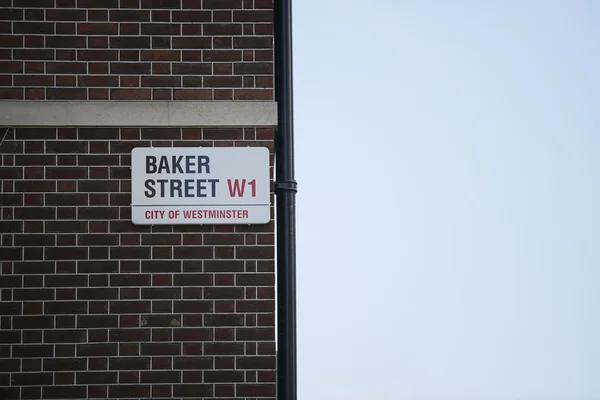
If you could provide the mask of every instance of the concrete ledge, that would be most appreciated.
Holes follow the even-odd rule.
[[[276,102],[254,101],[87,101],[13,101],[0,100],[0,126],[12,127],[23,126],[35,127],[49,126],[62,127],[73,126],[82,127],[89,126],[100,127],[104,126],[125,127],[159,127],[163,126],[182,127],[197,127],[268,126],[275,126],[277,122]]]

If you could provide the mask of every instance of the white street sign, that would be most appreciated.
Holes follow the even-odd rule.
[[[170,224],[261,224],[268,223],[270,219],[270,195],[269,150],[263,147],[225,148],[207,148],[201,147],[169,148],[144,147],[132,149],[132,222],[139,225]]]

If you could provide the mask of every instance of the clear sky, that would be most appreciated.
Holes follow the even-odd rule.
[[[298,369],[299,400],[600,400],[600,1],[550,0],[457,1],[401,0],[362,1],[346,0],[294,0],[295,126],[298,193]]]

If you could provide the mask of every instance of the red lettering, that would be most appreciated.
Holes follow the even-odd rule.
[[[230,195],[230,197],[243,197],[245,189],[246,179],[242,179],[240,185],[240,181],[238,179],[232,180],[231,179],[227,179],[228,186]],[[232,186],[232,182],[233,180],[233,185]]]

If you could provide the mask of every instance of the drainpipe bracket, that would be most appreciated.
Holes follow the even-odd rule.
[[[296,193],[298,191],[297,186],[297,182],[294,180],[282,180],[284,181],[279,181],[275,182],[275,190],[277,193],[282,192],[288,191]]]

